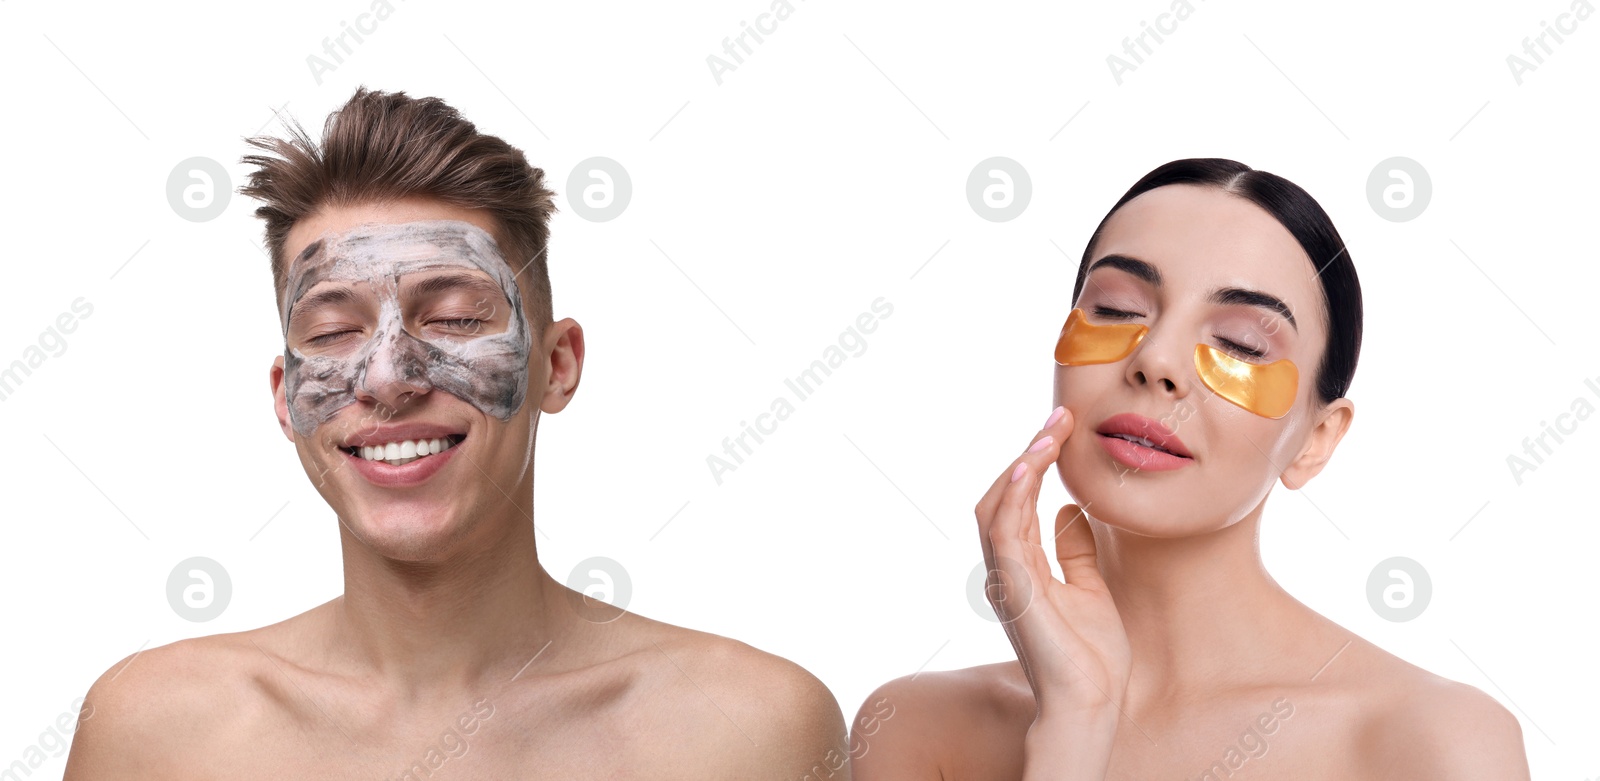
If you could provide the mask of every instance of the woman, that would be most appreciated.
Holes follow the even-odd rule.
[[[1101,221],[1082,258],[1067,323],[1056,346],[1055,409],[1029,447],[1002,472],[975,509],[989,576],[989,596],[1020,661],[904,677],[881,686],[863,703],[852,744],[871,743],[852,763],[855,780],[906,779],[1396,778],[1526,779],[1528,772],[1518,721],[1492,698],[1470,686],[1442,679],[1373,646],[1292,598],[1263,569],[1257,538],[1265,501],[1275,480],[1296,490],[1323,469],[1354,417],[1347,392],[1359,351],[1363,308],[1356,273],[1338,233],[1316,201],[1294,183],[1230,160],[1189,158],[1162,165],[1135,184]],[[1074,501],[1057,514],[1051,546],[1065,581],[1050,573],[1036,509],[1039,487],[1052,461]],[[874,718],[892,703],[893,719]]]

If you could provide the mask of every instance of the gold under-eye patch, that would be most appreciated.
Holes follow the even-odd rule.
[[[1095,325],[1087,322],[1084,312],[1078,308],[1074,308],[1069,315],[1059,337],[1054,353],[1055,362],[1065,366],[1107,363],[1119,360],[1130,354],[1149,330],[1147,326],[1140,324]]]
[[[1252,413],[1273,419],[1281,418],[1291,409],[1296,396],[1298,375],[1296,366],[1286,358],[1266,364],[1255,364],[1237,358],[1207,344],[1196,344],[1194,359],[1196,370],[1204,384],[1224,399]]]

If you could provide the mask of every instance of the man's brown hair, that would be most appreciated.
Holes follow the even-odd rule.
[[[246,142],[271,154],[248,154],[240,161],[257,166],[238,192],[265,202],[254,213],[263,219],[279,309],[285,302],[287,259],[283,249],[292,225],[323,207],[387,201],[412,196],[431,197],[456,206],[486,210],[499,223],[509,246],[500,248],[520,280],[532,281],[532,289],[523,291],[535,335],[552,321],[551,291],[546,260],[549,216],[555,211],[553,192],[544,187],[544,171],[530,165],[522,151],[498,137],[481,133],[452,107],[436,97],[414,98],[402,92],[369,91],[362,85],[344,105],[327,116],[320,145],[296,122],[286,123],[287,138],[256,136]]]

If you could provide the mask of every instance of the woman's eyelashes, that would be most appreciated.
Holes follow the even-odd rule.
[[[1216,338],[1226,352],[1247,360],[1259,359],[1265,355],[1264,350],[1249,347],[1227,338],[1217,336]],[[1138,313],[1096,305],[1092,308],[1095,315],[1105,318],[1123,320],[1145,316]]]
[[[1222,343],[1227,350],[1238,354],[1238,356],[1247,359],[1258,359],[1265,355],[1265,351],[1246,347],[1231,340],[1221,337],[1217,337],[1218,341]]]
[[[1094,315],[1115,319],[1129,319],[1144,316],[1140,314],[1096,305],[1093,309]]]

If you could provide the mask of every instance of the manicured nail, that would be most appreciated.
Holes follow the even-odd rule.
[[[1052,435],[1046,435],[1034,443],[1028,450],[1029,453],[1035,453],[1043,450],[1053,444],[1054,440]]]
[[[1056,423],[1064,415],[1066,410],[1064,406],[1059,406],[1054,409],[1043,428],[1047,428]]]
[[[1011,477],[1011,482],[1015,482],[1026,472],[1027,462],[1020,462],[1014,470]]]

